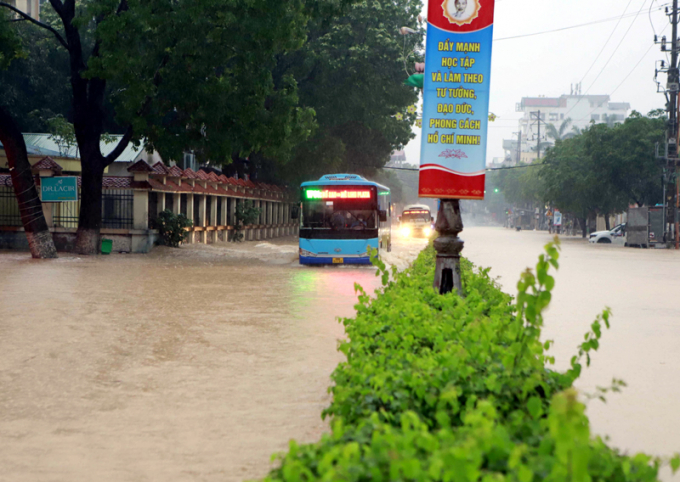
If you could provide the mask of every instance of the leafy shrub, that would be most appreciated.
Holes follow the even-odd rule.
[[[359,285],[354,286],[360,294],[356,318],[343,320],[349,340],[339,343],[347,359],[333,372],[333,401],[323,416],[333,416],[332,431],[318,443],[300,446],[291,441],[289,452],[281,456],[281,464],[265,479],[269,481],[384,481],[393,480],[416,481],[655,481],[662,460],[639,454],[631,458],[611,448],[599,437],[591,438],[589,422],[571,384],[580,375],[582,363],[589,365],[591,352],[598,348],[603,326],[609,327],[609,309],[596,318],[567,371],[562,373],[546,368],[555,361],[547,352],[551,341],[541,342],[542,312],[549,304],[554,283],[549,269],[558,267],[558,241],[547,245],[537,264],[535,274],[528,270],[521,275],[516,301],[502,292],[488,275],[489,269],[475,270],[471,263],[462,259],[464,299],[454,293],[439,295],[432,287],[435,253],[431,247],[422,253],[411,268],[400,274],[376,260],[383,287],[372,300]],[[670,461],[674,472],[680,464],[680,455]],[[617,390],[622,383],[615,380],[611,390]]]
[[[235,211],[235,222],[233,239],[238,242],[242,241],[244,236],[243,231],[244,227],[255,223],[258,219],[262,209],[255,207],[252,201],[244,201],[237,203]]]
[[[171,211],[167,209],[158,214],[155,222],[160,234],[160,243],[172,247],[178,247],[185,239],[188,234],[185,228],[189,228],[193,226],[193,222],[187,218],[184,214],[175,214]]]

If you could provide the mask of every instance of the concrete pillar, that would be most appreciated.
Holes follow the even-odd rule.
[[[199,198],[199,224],[197,225],[204,227],[207,225],[206,214],[207,195],[200,195]]]
[[[155,214],[160,214],[161,212],[165,210],[165,193],[157,192],[155,194],[157,198],[157,213]]]
[[[181,206],[181,193],[176,193],[174,194],[173,195],[173,213],[176,215],[180,214]]]
[[[212,196],[211,199],[211,218],[209,221],[209,225],[213,226],[217,226],[218,224],[217,213],[217,207],[218,201],[222,201],[216,196]]]
[[[148,201],[149,191],[141,191],[135,190],[133,193],[133,229],[144,230],[148,229]]]
[[[239,199],[235,198],[231,198],[229,204],[229,213],[228,222],[231,226],[235,224],[235,219],[236,205]]]
[[[194,198],[196,196],[192,193],[187,193],[186,200],[186,208],[187,218],[193,221],[193,226],[198,226],[198,220],[194,219]],[[195,232],[192,231],[188,238],[190,243],[196,243],[195,236]]]
[[[226,197],[221,197],[219,200],[222,204],[221,212],[221,216],[219,220],[219,225],[223,226],[227,226],[228,203],[228,198]]]

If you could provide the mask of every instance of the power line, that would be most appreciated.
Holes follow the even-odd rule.
[[[624,10],[621,16],[617,22],[614,28],[607,39],[602,48],[591,65],[582,78],[580,82],[584,82],[583,81],[595,64],[605,49],[619,25],[632,1],[633,0],[629,0],[629,1]],[[654,3],[650,3],[650,9],[653,4]]]
[[[656,44],[652,44],[638,61],[628,74],[627,74],[614,90],[609,94],[612,95],[619,89],[636,69],[645,58],[650,51],[654,46]],[[589,117],[594,111],[598,109],[598,107],[593,108],[586,116],[579,119],[576,122],[583,120]],[[667,24],[660,33],[664,32],[668,26]]]
[[[588,93],[604,71],[611,60],[616,53],[632,27],[639,14],[647,3],[647,0],[643,0],[643,4],[635,15],[635,17],[631,23],[618,44],[612,53],[609,58],[593,81],[588,88],[585,93],[580,96],[577,100],[575,104],[565,114],[565,118],[573,110]]]
[[[508,37],[496,38],[494,39],[494,43],[495,42],[513,39],[522,38],[540,35],[562,31],[598,24],[630,17],[637,16],[639,12],[637,13],[631,13],[624,16],[619,16],[602,19],[589,22],[555,29],[526,34],[522,34]],[[659,6],[658,8],[653,10],[654,12],[663,10],[664,6]],[[650,12],[651,15],[651,9]]]

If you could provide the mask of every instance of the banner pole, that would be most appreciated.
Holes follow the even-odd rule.
[[[440,235],[432,242],[437,253],[434,281],[433,287],[441,294],[449,293],[455,289],[462,298],[463,294],[460,267],[460,256],[465,242],[457,236],[463,229],[463,224],[460,209],[459,199],[440,199],[438,213],[435,228]]]

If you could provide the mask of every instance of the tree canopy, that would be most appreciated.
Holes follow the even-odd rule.
[[[624,122],[613,124],[593,124],[576,135],[565,138],[566,125],[561,131],[562,138],[557,138],[554,146],[548,149],[539,167],[509,170],[497,174],[497,181],[508,201],[517,204],[523,203],[550,204],[583,220],[595,215],[608,215],[626,210],[630,204],[653,205],[662,201],[662,167],[655,157],[655,144],[663,140],[665,129],[665,121],[659,111],[652,111],[646,117],[634,111]]]

